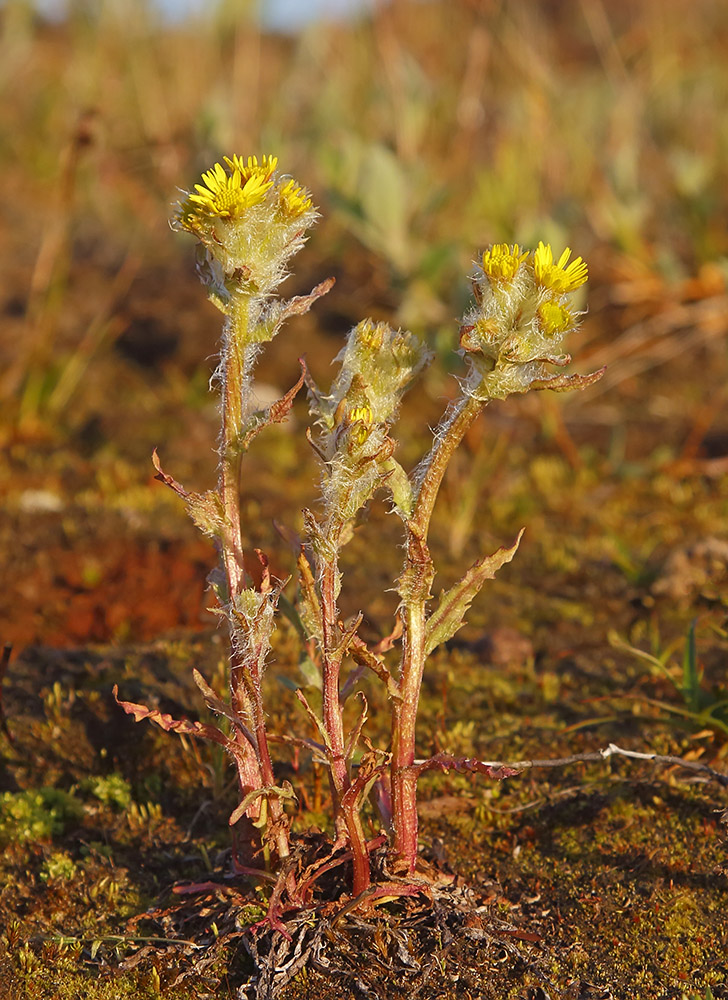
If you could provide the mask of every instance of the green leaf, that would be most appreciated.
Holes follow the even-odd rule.
[[[728,724],[713,714],[714,708],[701,712],[695,712],[657,699],[641,696],[637,700],[662,709],[670,715],[675,715],[689,720],[699,729],[709,728],[728,736]],[[671,721],[667,717],[665,721]]]
[[[381,467],[385,477],[385,485],[391,493],[396,511],[403,520],[407,520],[411,516],[414,504],[413,491],[409,478],[403,468],[395,459],[390,457]]]
[[[298,667],[305,687],[313,688],[320,691],[322,686],[322,683],[320,671],[310,657],[304,656],[299,663]]]
[[[289,782],[284,782],[282,786],[267,786],[255,789],[248,793],[229,816],[228,822],[231,827],[249,810],[259,798],[265,798],[276,797],[282,800],[296,801],[297,798],[293,789]]]
[[[630,653],[635,657],[648,663],[665,676],[671,683],[676,684],[675,679],[666,665],[673,651],[672,646],[666,648],[663,652],[656,656],[633,645],[622,639],[616,630],[608,630],[607,637],[609,642],[612,647]]]
[[[682,664],[682,674],[683,678],[681,691],[687,707],[694,712],[698,712],[705,707],[705,693],[701,687],[701,674],[698,663],[695,630],[695,620],[690,625],[686,639]]]
[[[312,568],[302,547],[297,557],[299,591],[298,596],[299,619],[303,630],[304,640],[314,639],[320,646],[323,642],[323,616]]]
[[[519,545],[524,529],[522,529],[511,547],[502,547],[490,556],[483,557],[471,566],[462,579],[447,591],[441,592],[439,604],[427,620],[425,642],[425,654],[429,655],[435,648],[452,637],[464,625],[464,616],[486,580],[493,579],[498,570],[506,563],[511,561]]]
[[[217,538],[224,539],[227,533],[228,525],[221,498],[217,492],[209,491],[203,494],[190,493],[187,500],[188,511],[197,527],[209,536]]]
[[[211,491],[201,494],[188,491],[170,475],[163,471],[156,448],[152,455],[152,462],[158,474],[154,477],[169,487],[185,501],[189,513],[195,523],[204,533],[223,540],[227,530],[227,521],[220,496],[215,492]]]

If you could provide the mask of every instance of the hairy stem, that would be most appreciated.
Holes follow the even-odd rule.
[[[338,572],[338,549],[342,526],[334,521],[327,534],[334,553],[321,567],[320,592],[323,632],[322,665],[322,708],[323,722],[329,744],[329,780],[332,794],[336,839],[347,837],[352,851],[354,876],[353,891],[356,896],[370,885],[370,864],[359,811],[360,807],[359,797],[354,794],[347,766],[343,714],[340,696],[340,676],[342,656],[338,647],[340,639],[336,601],[336,591]]]
[[[222,544],[222,559],[227,588],[228,614],[232,651],[230,683],[232,709],[247,723],[251,723],[257,742],[257,756],[247,740],[238,736],[243,752],[242,759],[238,764],[238,780],[241,797],[256,789],[276,784],[269,751],[257,657],[246,655],[246,644],[235,614],[235,602],[247,583],[244,559],[240,512],[240,473],[242,458],[240,443],[248,406],[250,377],[255,348],[251,346],[250,325],[253,302],[250,296],[239,294],[226,324],[221,367],[222,389],[222,426],[218,491],[222,503],[226,528]],[[268,801],[269,814],[276,827],[276,846],[280,857],[289,856],[288,833],[282,823],[283,808],[277,796],[271,796]],[[257,800],[248,810],[248,819],[258,820],[262,806]]]
[[[246,296],[243,302],[237,302],[236,307],[226,324],[221,370],[223,391],[222,408],[222,428],[218,490],[222,502],[227,530],[223,545],[222,557],[228,590],[228,599],[231,604],[245,586],[245,574],[240,515],[239,479],[242,455],[237,445],[240,437],[244,412],[243,393],[248,380],[246,346],[249,318],[249,302]]]
[[[392,714],[392,748],[391,779],[395,849],[410,873],[414,871],[417,854],[418,820],[416,806],[417,773],[414,769],[416,724],[419,699],[425,661],[425,633],[427,604],[435,570],[426,544],[432,514],[445,471],[454,452],[469,428],[483,409],[484,402],[464,395],[444,416],[436,432],[433,448],[423,462],[419,472],[419,483],[413,513],[406,526],[407,533],[405,562],[400,584],[402,599],[403,640],[398,698],[393,699]]]
[[[357,897],[368,888],[371,883],[371,875],[369,857],[360,813],[361,805],[359,794],[353,795],[354,788],[349,794],[343,797],[342,805],[352,852],[353,868],[353,876],[352,893],[353,897]]]
[[[408,527],[426,539],[432,514],[444,474],[453,454],[467,432],[486,405],[486,401],[479,400],[470,395],[463,395],[444,415],[435,433],[435,442],[430,452],[423,461],[418,474],[419,484],[413,514]]]
[[[320,588],[323,631],[322,670],[322,707],[323,721],[330,745],[329,773],[333,802],[335,825],[337,836],[343,835],[346,830],[346,823],[341,807],[341,799],[349,784],[345,758],[345,744],[342,711],[339,697],[341,658],[335,648],[338,635],[336,597],[337,560],[334,555],[321,569]],[[332,545],[337,548],[339,531],[335,530],[330,537]]]

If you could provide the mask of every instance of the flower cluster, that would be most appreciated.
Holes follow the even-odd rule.
[[[264,155],[259,163],[257,156],[242,157],[234,154],[201,175],[201,181],[177,204],[173,222],[179,227],[194,234],[206,250],[200,271],[217,304],[224,310],[234,286],[240,286],[249,292],[269,294],[284,278],[286,261],[302,247],[304,231],[318,218],[309,193],[293,179],[277,176],[277,157]]]
[[[460,345],[471,363],[465,391],[478,398],[503,398],[512,393],[535,388],[570,389],[588,384],[579,376],[552,375],[547,365],[563,366],[570,361],[569,355],[559,353],[565,336],[577,326],[579,314],[574,305],[573,294],[588,278],[587,264],[579,256],[569,263],[571,251],[567,248],[555,262],[551,246],[540,242],[535,252],[520,249],[519,245],[497,244],[485,251],[473,283],[477,305],[466,315],[461,330]]]

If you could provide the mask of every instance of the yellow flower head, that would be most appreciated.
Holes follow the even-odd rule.
[[[518,244],[511,246],[504,244],[495,244],[483,253],[482,264],[484,272],[493,281],[510,282],[514,277],[524,259],[528,257],[528,251],[522,252]]]
[[[534,272],[537,283],[543,287],[550,289],[559,294],[571,292],[586,282],[588,275],[588,269],[586,264],[580,256],[568,263],[571,252],[570,248],[566,248],[559,258],[558,262],[554,264],[552,247],[540,241],[534,256]]]
[[[565,333],[574,323],[574,317],[568,309],[553,301],[547,300],[540,305],[537,310],[540,328],[548,336],[552,336]]]
[[[246,165],[240,157],[235,156],[232,160],[226,157],[225,161],[229,168],[228,173],[219,162],[202,175],[202,184],[195,184],[195,193],[191,193],[181,203],[178,210],[178,217],[183,227],[192,228],[202,220],[227,219],[239,218],[247,210],[262,201],[273,184],[272,175],[278,160],[274,157],[264,156],[262,164],[258,165],[256,157],[249,157]]]
[[[282,186],[279,191],[279,209],[283,215],[289,218],[295,218],[300,216],[312,209],[312,201],[307,191],[291,179]]]

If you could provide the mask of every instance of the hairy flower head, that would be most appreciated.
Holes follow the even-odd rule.
[[[469,371],[463,384],[466,392],[481,400],[506,397],[512,393],[547,387],[559,390],[581,388],[600,377],[600,372],[587,376],[553,374],[550,366],[563,367],[571,360],[563,351],[564,339],[577,327],[579,314],[570,301],[573,293],[587,280],[587,264],[579,257],[570,262],[571,250],[567,248],[555,262],[551,245],[540,242],[535,252],[523,251],[519,245],[497,244],[484,252],[482,259],[482,273],[473,280],[475,303],[463,318],[460,330],[460,348],[468,363]]]
[[[540,241],[534,255],[534,272],[537,284],[560,294],[572,292],[586,282],[588,275],[588,269],[586,264],[580,256],[568,263],[571,252],[570,248],[566,248],[561,255],[557,263],[554,263],[552,247]]]
[[[493,281],[509,282],[513,279],[521,264],[529,255],[529,251],[521,251],[518,244],[511,246],[504,243],[494,245],[484,252],[482,258],[483,271]]]
[[[225,157],[202,175],[201,180],[176,206],[173,224],[195,235],[202,245],[198,266],[202,279],[208,285],[212,299],[224,313],[230,308],[231,296],[242,289],[247,294],[268,294],[285,278],[287,261],[305,244],[305,232],[318,218],[309,193],[295,181],[277,174],[278,158],[270,155],[244,157],[237,154]]]
[[[386,327],[382,324],[375,323],[371,320],[367,319],[359,323],[354,331],[354,336],[364,349],[373,353],[380,350],[384,341]]]

